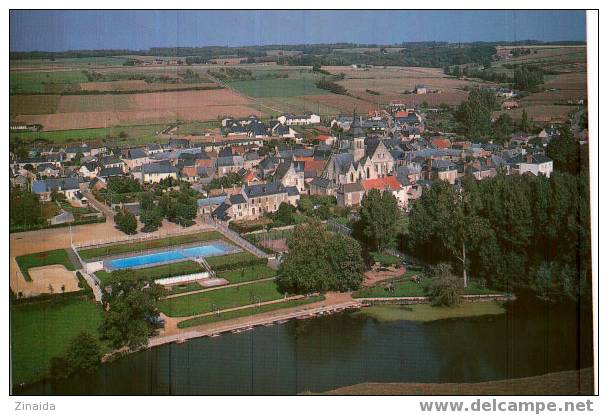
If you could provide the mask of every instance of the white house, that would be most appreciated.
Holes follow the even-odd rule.
[[[276,118],[281,124],[286,125],[305,125],[320,124],[321,120],[319,115],[312,113],[308,112],[300,116],[286,113]]]

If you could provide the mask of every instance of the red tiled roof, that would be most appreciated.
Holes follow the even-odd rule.
[[[374,179],[369,179],[362,181],[363,188],[367,191],[373,189],[384,190],[388,188],[394,191],[401,189],[401,185],[398,181],[395,176],[385,176],[385,177]]]
[[[395,118],[407,117],[409,116],[409,112],[407,111],[397,111],[395,114]]]
[[[316,160],[312,159],[314,160],[308,160],[304,161],[304,171],[314,171],[319,172],[323,171],[325,163],[325,160]]]
[[[197,170],[196,167],[192,166],[187,166],[182,169],[182,174],[188,177],[194,177],[198,176]]]
[[[441,149],[445,149],[450,147],[452,145],[451,144],[450,140],[443,138],[437,138],[432,140],[432,143],[436,148]]]

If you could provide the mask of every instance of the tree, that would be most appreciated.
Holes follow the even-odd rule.
[[[397,201],[390,191],[381,192],[377,189],[373,189],[364,197],[361,203],[360,220],[356,227],[359,230],[354,234],[362,234],[363,238],[369,246],[379,252],[396,247],[396,242],[400,227],[400,223],[403,215],[398,206]]]
[[[500,143],[504,143],[509,140],[511,135],[513,131],[513,121],[511,117],[507,114],[501,114],[497,119],[494,124],[493,129],[493,134],[496,141]]]
[[[277,283],[283,291],[303,294],[333,290],[345,291],[357,289],[362,281],[363,264],[360,245],[351,238],[330,232],[318,221],[314,220],[308,223],[298,225],[290,235],[287,241],[289,251],[282,262]]]
[[[456,118],[460,124],[464,134],[473,139],[479,139],[487,137],[492,133],[491,112],[498,107],[494,92],[488,89],[474,88],[470,93],[467,101],[460,104],[456,112]]]
[[[544,82],[542,69],[528,65],[521,65],[516,67],[514,73],[514,85],[516,89],[527,91],[534,92],[538,91],[540,85]]]
[[[144,192],[139,196],[140,208],[142,210],[146,210],[150,209],[155,206],[154,205],[154,197],[152,193],[150,192]]]
[[[134,215],[128,210],[123,208],[116,213],[114,220],[116,225],[117,225],[118,229],[127,234],[131,235],[137,233],[137,221]]]
[[[268,215],[277,225],[281,226],[285,226],[293,224],[294,222],[293,216],[296,212],[296,208],[292,205],[288,203],[282,202],[276,212],[268,214]]]
[[[37,195],[24,189],[16,188],[11,187],[9,197],[9,218],[11,226],[21,226],[25,227],[34,226],[43,223],[42,211],[39,199]]]
[[[120,270],[112,272],[103,287],[105,291],[103,298],[105,312],[100,329],[102,339],[110,341],[114,348],[128,347],[132,350],[136,350],[146,345],[149,336],[156,328],[154,323],[160,315],[155,303],[165,294],[164,288],[137,274],[132,270]]]
[[[196,216],[197,210],[197,203],[195,198],[190,197],[186,191],[182,191],[178,197],[177,202],[175,206],[175,217],[174,221],[184,226],[190,226],[194,223],[193,221]]]
[[[436,306],[446,306],[451,307],[459,304],[463,290],[462,287],[462,282],[460,279],[453,275],[450,264],[445,263],[441,263],[432,268],[431,281],[427,289],[433,305]]]
[[[527,112],[525,108],[522,111],[520,126],[519,126],[522,131],[528,133],[532,132],[533,126],[530,120],[529,120]]]
[[[166,217],[170,221],[175,221],[177,203],[175,199],[165,193],[161,198],[159,202],[159,206],[164,217]]]
[[[577,174],[584,169],[587,170],[589,162],[588,157],[588,146],[580,144],[574,136],[569,128],[565,127],[560,130],[560,136],[552,139],[547,146],[547,156],[553,160],[553,169],[573,174]]]
[[[153,206],[140,211],[140,222],[145,225],[142,229],[143,232],[152,232],[158,229],[162,225],[163,217],[162,212],[160,208],[156,206]]]
[[[89,333],[82,331],[70,342],[66,354],[66,361],[71,373],[80,372],[89,373],[94,371],[100,364],[102,354],[97,339]]]

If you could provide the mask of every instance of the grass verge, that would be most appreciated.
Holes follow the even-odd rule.
[[[277,287],[274,281],[264,281],[243,286],[230,287],[162,300],[158,304],[158,308],[166,315],[172,317],[186,317],[213,311],[213,306],[219,307],[220,310],[252,304],[258,301],[263,302],[275,300],[283,298],[283,294],[279,292]]]
[[[152,280],[196,273],[203,272],[204,268],[199,264],[193,261],[185,261],[181,262],[173,263],[140,269],[131,270],[135,272],[137,278],[144,277],[148,280]],[[111,273],[102,270],[95,273],[95,274],[101,281],[104,285],[108,280]]]
[[[356,312],[356,314],[371,317],[381,322],[387,322],[407,320],[407,321],[426,322],[445,319],[455,318],[476,317],[486,315],[496,315],[503,314],[505,310],[501,303],[492,301],[490,302],[479,302],[463,303],[454,307],[447,307],[433,306],[429,304],[403,305],[385,305],[368,307]]]
[[[322,295],[317,295],[301,299],[266,305],[240,310],[238,310],[222,313],[218,315],[198,317],[186,320],[178,323],[178,328],[185,328],[222,321],[248,316],[250,316],[278,309],[294,307],[322,301],[326,298]]]
[[[244,268],[221,272],[217,274],[218,277],[226,279],[230,284],[234,284],[244,282],[267,278],[276,276],[276,271],[265,265],[255,265],[253,266]]]

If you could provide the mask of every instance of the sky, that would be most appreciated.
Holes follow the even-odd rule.
[[[544,41],[585,40],[585,11],[305,11],[290,10],[286,11],[10,11],[10,51],[57,51],[91,49],[119,49],[142,50],[152,47],[243,46],[277,44],[304,44],[341,42],[374,44],[388,44],[417,41],[443,41],[452,42],[538,40]]]

